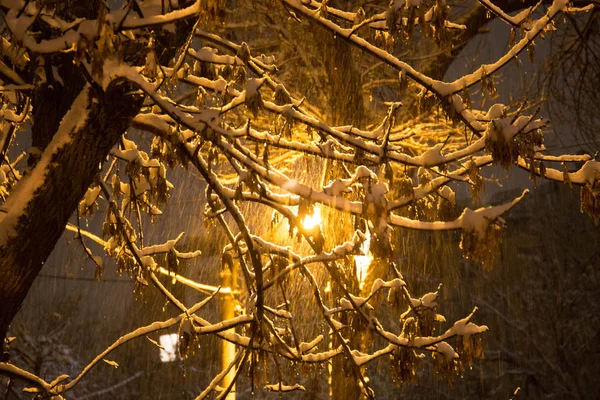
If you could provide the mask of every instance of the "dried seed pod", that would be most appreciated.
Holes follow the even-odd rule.
[[[565,184],[569,184],[570,187],[572,187],[571,181],[570,181],[568,168],[566,164],[567,163],[563,163],[563,181]]]
[[[354,25],[357,25],[361,23],[366,20],[366,14],[363,8],[361,7],[360,7],[355,14]]]
[[[489,221],[485,219],[481,219],[477,222],[473,223],[473,226],[463,226],[461,238],[460,247],[463,251],[464,257],[480,263],[485,267],[489,269],[493,268],[493,260],[496,253],[502,240],[502,230],[504,226],[504,220],[500,217],[493,221]],[[466,209],[465,211],[466,215],[465,220],[470,219],[469,214],[474,213],[472,210]]]
[[[470,161],[467,166],[468,170],[469,179],[471,183],[471,192],[472,198],[474,203],[479,203],[480,199],[479,194],[484,188],[483,179],[479,169],[474,162]]]
[[[434,364],[434,370],[438,378],[447,380],[448,385],[452,385],[454,378],[458,375],[460,371],[459,366],[456,360],[452,358],[449,358],[442,354],[436,353],[432,353],[432,357]]]
[[[397,188],[399,195],[407,197],[414,198],[414,191],[412,179],[405,174],[402,174],[399,179],[397,179],[395,187]]]
[[[589,215],[594,219],[594,223],[597,225],[600,218],[600,181],[595,181],[592,183],[587,183],[581,187],[580,192],[580,196],[581,212],[585,212]]]
[[[282,84],[278,84],[275,89],[275,91],[273,97],[275,104],[280,105],[291,104],[292,102],[291,97],[289,93]]]
[[[149,50],[146,56],[144,68],[142,72],[144,76],[145,76],[151,81],[155,81],[159,74],[157,57],[154,48],[154,38],[150,37],[148,44],[148,48]]]
[[[473,361],[477,359],[484,359],[484,352],[482,342],[482,338],[480,334],[473,334],[471,335],[457,336],[456,346],[456,350],[459,355],[461,362],[465,365],[472,367]]]
[[[492,120],[488,126],[486,133],[485,144],[485,148],[492,156],[495,162],[500,164],[504,169],[508,169],[516,159],[518,155],[517,146],[512,138],[508,140],[507,139],[503,131],[504,121],[500,120]]]
[[[178,351],[181,358],[183,359],[187,358],[191,353],[192,355],[196,342],[196,338],[194,330],[191,320],[187,318],[182,320],[179,326],[178,333]]]
[[[247,93],[246,98],[246,103],[245,101],[246,106],[251,113],[252,113],[255,118],[259,115],[258,114],[259,109],[263,108],[263,100],[259,91],[255,89],[255,91],[251,93]]]
[[[402,383],[413,382],[417,381],[416,370],[420,365],[421,357],[412,349],[404,347],[397,347],[390,356],[392,365],[392,377],[395,383],[398,385]]]
[[[240,46],[237,54],[238,58],[244,62],[244,64],[247,64],[251,57],[250,50],[246,42],[242,42]]]
[[[401,13],[399,11],[395,6],[391,5],[388,9],[386,13],[386,26],[390,35],[395,37],[399,31],[398,21],[401,17]]]

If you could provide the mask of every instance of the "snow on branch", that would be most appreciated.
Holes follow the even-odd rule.
[[[400,48],[431,47],[431,57],[449,56],[455,33],[469,27],[450,21],[450,7],[444,2],[393,0],[385,10],[336,8],[314,0],[286,0],[253,10],[254,24],[266,33],[259,44],[250,32],[238,33],[235,27],[249,24],[218,25],[234,8],[224,10],[220,1],[179,1],[180,6],[149,0],[98,11],[93,19],[75,16],[39,1],[0,0],[7,28],[1,44],[4,57],[0,64],[0,89],[5,100],[0,111],[0,247],[13,236],[15,223],[27,212],[28,201],[46,183],[53,156],[78,135],[88,119],[91,105],[110,101],[115,86],[140,101],[129,128],[103,157],[96,176],[77,206],[77,224],[67,225],[97,265],[105,264],[84,245],[84,238],[98,244],[117,264],[117,270],[134,278],[138,294],[152,284],[179,314],[128,332],[100,353],[72,380],[64,374],[51,383],[9,363],[0,363],[0,374],[25,380],[40,394],[61,396],[76,386],[98,363],[126,342],[178,324],[188,346],[208,334],[235,348],[198,398],[220,391],[219,399],[231,392],[243,370],[257,388],[280,393],[306,390],[301,377],[279,375],[291,365],[341,363],[364,397],[375,397],[365,365],[386,356],[392,360],[392,374],[401,381],[415,380],[420,359],[430,356],[436,372],[449,377],[461,374],[474,359],[483,357],[481,341],[488,327],[474,323],[474,312],[454,323],[442,315],[443,297],[438,290],[416,295],[394,248],[405,229],[428,231],[460,230],[463,256],[491,268],[504,226],[503,216],[524,199],[528,190],[506,204],[480,207],[478,193],[484,189],[486,165],[526,168],[532,179],[546,179],[581,186],[581,209],[600,220],[600,163],[590,155],[548,155],[543,143],[549,122],[526,104],[503,104],[486,100],[485,110],[474,109],[469,96],[477,82],[493,95],[495,74],[552,27],[552,20],[562,12],[579,12],[563,0],[555,0],[541,14],[534,5],[512,16],[488,0],[479,2],[523,34],[496,60],[450,82],[439,81],[421,72]],[[27,124],[41,123],[35,114],[40,88],[77,87],[62,70],[65,64],[75,68],[84,87],[62,117],[58,130],[44,148],[28,150],[40,160],[30,168],[19,163],[25,156],[14,157],[16,132],[26,133]],[[201,189],[193,200],[207,227],[191,233],[187,221],[176,221],[176,229],[147,229],[173,214],[172,192],[184,199],[188,180]],[[331,59],[320,41],[295,36],[305,19],[322,26],[327,34],[354,46],[347,65]],[[170,285],[184,285],[207,298],[191,307]],[[381,66],[391,67],[376,84],[387,86],[380,94],[362,80]],[[357,98],[357,110],[341,108],[340,118],[331,115],[333,99]],[[89,221],[99,212],[105,213],[101,232],[79,226],[80,218]],[[335,90],[304,91],[304,78],[325,81]],[[456,206],[462,201],[458,185],[470,187],[474,206]],[[190,235],[200,233],[208,252],[188,248]],[[221,307],[233,310],[227,317],[204,306],[216,296]],[[177,48],[157,50],[179,34],[185,36]],[[334,75],[365,70],[361,77]],[[196,265],[204,271],[192,280]],[[350,51],[336,41],[336,51]],[[273,50],[272,54],[259,54],[259,48]],[[221,261],[212,267],[211,254]]]

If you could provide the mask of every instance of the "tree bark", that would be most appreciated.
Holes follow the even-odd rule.
[[[0,347],[7,334],[9,326],[19,309],[36,277],[61,236],[70,217],[98,173],[102,164],[123,133],[128,129],[131,119],[138,113],[144,97],[133,93],[134,88],[129,82],[112,82],[106,92],[94,85],[90,90],[88,118],[84,125],[71,134],[72,140],[53,154],[49,165],[45,166],[44,181],[27,204],[16,223],[0,219],[0,232],[8,231],[9,236],[0,246]],[[49,82],[41,83],[34,89],[33,104],[32,146],[43,152],[59,128],[62,119],[84,87],[86,80],[81,70],[74,66],[73,53],[45,56],[47,76],[50,71]],[[164,65],[172,58],[191,32],[190,19],[177,22],[175,32],[159,31],[155,38],[158,61]],[[143,65],[146,54],[145,45],[133,41],[126,44],[123,56],[125,62],[136,65]],[[95,18],[99,8],[84,0],[70,0],[61,11],[72,13],[79,12],[86,18]],[[56,67],[64,84],[60,85],[53,80],[52,67]],[[34,157],[30,165],[32,174],[39,165]]]
[[[14,230],[5,244],[0,247],[0,325],[0,339],[5,337],[10,323],[18,311],[31,286],[64,230],[69,218],[99,171],[99,167],[128,126],[131,119],[138,112],[142,97],[125,94],[132,88],[127,85],[119,85],[100,96],[94,96],[95,102],[90,102],[91,108],[89,117],[85,126],[77,132],[72,141],[56,153],[46,171],[45,182],[27,205]],[[58,108],[62,102],[57,102],[54,96],[44,96],[44,104],[54,104]],[[37,121],[35,125],[44,123],[43,119]],[[2,230],[4,224],[0,224]]]
[[[335,36],[330,32],[318,26],[318,40],[321,47],[323,63],[328,80],[328,99],[329,111],[327,117],[327,122],[332,125],[349,124],[362,128],[365,121],[365,110],[362,91],[362,79],[353,57],[353,46],[341,38]],[[359,379],[346,357],[336,357],[331,361],[330,380],[330,395],[333,400],[342,399],[361,399],[361,392],[359,384]],[[347,218],[341,218],[336,211],[326,210],[325,214],[332,214],[326,219],[338,221],[335,228],[330,226],[326,228],[326,237],[337,236],[330,230],[335,229],[346,232],[351,230],[349,225],[346,229],[340,229],[339,223],[351,225]],[[327,160],[324,166],[323,181],[344,177]],[[360,348],[360,335],[349,331],[344,333],[351,348]],[[339,287],[331,282],[333,299],[342,298],[344,295]],[[341,343],[337,337],[332,338],[331,348],[337,348]],[[345,270],[348,276],[355,279],[355,271],[352,267]],[[331,4],[340,8],[345,8],[340,3],[335,1]],[[342,323],[348,324],[351,322],[344,319]]]

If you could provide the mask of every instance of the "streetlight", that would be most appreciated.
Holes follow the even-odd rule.
[[[359,289],[362,290],[363,286],[367,273],[369,267],[373,259],[373,257],[370,251],[370,246],[371,236],[369,231],[367,230],[365,234],[366,238],[361,245],[361,249],[364,255],[354,257],[355,264],[356,268],[356,275],[358,279],[359,283]]]
[[[302,222],[303,227],[308,231],[312,231],[315,227],[319,226],[321,222],[321,215],[320,208],[316,206],[314,206],[313,210],[313,214],[307,214],[304,218]]]

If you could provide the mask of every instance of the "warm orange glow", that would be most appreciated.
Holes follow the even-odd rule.
[[[362,243],[361,248],[364,256],[355,256],[354,258],[356,267],[356,271],[357,277],[359,281],[359,288],[362,289],[367,273],[369,266],[373,259],[373,257],[369,249],[371,236],[368,230],[366,233],[366,240]]]
[[[316,206],[315,205],[314,210],[312,215],[306,215],[303,221],[302,222],[303,227],[307,230],[310,231],[321,223],[321,216],[320,209]]]

